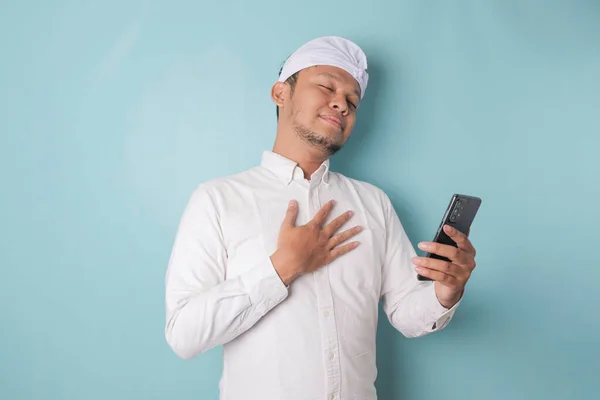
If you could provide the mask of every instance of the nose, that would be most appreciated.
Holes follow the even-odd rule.
[[[331,100],[330,105],[331,107],[345,116],[347,114],[348,110],[348,106],[344,95],[340,93],[338,94],[334,94]]]

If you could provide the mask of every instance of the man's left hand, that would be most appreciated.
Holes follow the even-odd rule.
[[[447,261],[425,257],[414,257],[412,260],[416,267],[416,271],[421,275],[429,278],[433,280],[436,295],[441,305],[446,308],[450,308],[456,304],[460,299],[463,293],[465,286],[471,275],[476,265],[475,260],[476,251],[469,239],[468,236],[448,225],[444,225],[444,231],[451,239],[455,241],[458,247],[431,242],[421,242],[418,247],[427,252],[448,258],[451,261]]]

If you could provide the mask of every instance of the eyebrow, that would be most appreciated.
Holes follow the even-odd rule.
[[[317,75],[319,76],[325,76],[340,82],[343,80],[337,75],[333,74],[329,72],[322,72]],[[360,91],[358,90],[354,90],[353,93],[357,95],[359,98],[360,100]]]

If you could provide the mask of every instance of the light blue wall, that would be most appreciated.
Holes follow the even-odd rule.
[[[231,1],[65,1],[4,1],[0,7],[0,269],[0,399],[217,399],[221,347],[190,361],[179,360],[164,340],[164,275],[178,221],[189,196],[198,183],[257,165],[262,150],[271,148],[277,123],[269,90],[284,59],[305,41],[321,35],[343,35],[358,42],[369,56],[371,81],[354,135],[333,162],[335,170],[380,185],[390,196],[413,241],[430,240],[452,192],[479,195],[485,200],[471,232],[479,261],[463,304],[450,326],[441,333],[409,341],[393,330],[385,318],[380,318],[377,385],[381,399],[524,399],[592,399],[600,389],[600,257],[598,251],[600,168],[600,4],[596,1],[357,1],[333,2]]]

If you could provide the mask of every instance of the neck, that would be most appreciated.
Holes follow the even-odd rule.
[[[290,128],[283,132],[283,127],[279,126],[277,132],[276,139],[272,151],[285,157],[297,163],[304,173],[304,178],[309,180],[311,176],[330,155],[313,145],[304,141]]]

